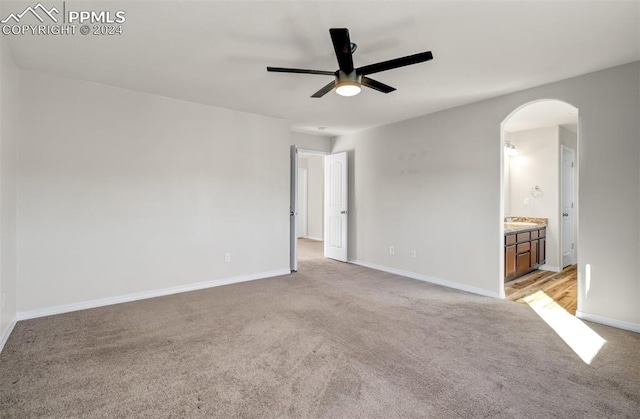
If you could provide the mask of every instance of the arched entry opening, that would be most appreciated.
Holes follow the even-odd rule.
[[[578,193],[579,117],[577,108],[563,101],[552,99],[543,99],[524,104],[513,111],[501,124],[501,218],[503,222],[503,238],[500,249],[502,262],[501,280],[504,284],[505,299],[523,302],[535,295],[550,299],[574,316],[576,311],[580,293],[578,283],[577,266],[579,254],[578,241]]]

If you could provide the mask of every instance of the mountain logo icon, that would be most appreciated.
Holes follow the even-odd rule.
[[[19,23],[22,18],[26,15],[30,14],[34,16],[42,23],[44,23],[44,19],[42,15],[51,19],[54,23],[58,22],[57,18],[52,13],[59,14],[59,10],[54,7],[48,10],[43,4],[39,2],[36,6],[33,7],[29,6],[21,13],[16,14],[12,13],[5,19],[0,22],[0,23],[5,24],[12,20],[16,23]]]

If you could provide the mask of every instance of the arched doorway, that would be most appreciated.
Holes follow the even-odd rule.
[[[503,222],[503,240],[501,244],[501,280],[504,284],[505,299],[522,302],[534,293],[542,294],[547,298],[551,298],[571,314],[575,314],[579,297],[577,270],[578,254],[578,188],[579,120],[578,109],[572,105],[555,99],[543,99],[524,104],[509,114],[501,124],[501,218]]]

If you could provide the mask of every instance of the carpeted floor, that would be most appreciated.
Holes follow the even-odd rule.
[[[640,408],[640,335],[595,324],[588,325],[608,342],[588,366],[526,305],[476,296],[385,273],[325,259],[301,261],[299,272],[291,275],[19,322],[0,356],[0,417],[5,418],[362,418],[639,418]]]
[[[297,238],[298,246],[298,252],[297,254],[299,262],[309,260],[323,258],[324,248],[324,242],[305,238]]]

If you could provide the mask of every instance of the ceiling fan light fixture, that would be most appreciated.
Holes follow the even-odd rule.
[[[337,83],[336,89],[336,93],[342,96],[348,97],[357,95],[361,92],[361,87],[360,83],[354,81],[350,81],[342,81]]]
[[[345,97],[354,96],[360,93],[361,89],[362,76],[353,71],[350,73],[346,73],[340,69],[336,75],[336,93],[340,95]]]

